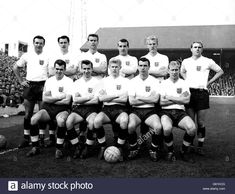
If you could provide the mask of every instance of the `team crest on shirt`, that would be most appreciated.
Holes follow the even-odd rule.
[[[100,62],[100,59],[99,58],[95,58],[95,62],[98,63]]]
[[[121,85],[116,85],[116,89],[119,90],[121,90]]]
[[[88,93],[92,93],[93,92],[93,88],[88,88]]]
[[[44,64],[44,60],[39,60],[39,64],[42,65]]]
[[[201,71],[201,66],[197,66],[196,69],[197,71]]]
[[[182,93],[182,88],[177,88],[177,93],[180,94]]]
[[[159,66],[159,62],[155,62],[154,64],[156,68],[157,67]]]
[[[64,88],[65,87],[59,87],[58,90],[59,92],[63,92]]]
[[[68,64],[69,64],[70,60],[69,59],[65,59],[65,63]]]
[[[145,89],[146,92],[150,92],[151,88],[150,86],[146,86]]]
[[[130,61],[126,61],[126,65],[129,66],[130,65]]]

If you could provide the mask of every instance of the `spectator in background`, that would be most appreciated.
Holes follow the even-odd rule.
[[[7,96],[4,94],[4,91],[1,87],[0,92],[0,106],[2,106],[4,108],[6,105]]]
[[[2,93],[5,97],[5,102],[3,106],[18,107],[22,102],[23,89],[21,85],[17,83],[17,80],[12,69],[13,65],[17,60],[17,58],[16,57],[8,56],[1,52],[0,53],[0,84],[2,91]],[[21,71],[22,77],[24,77],[25,73],[24,71]],[[15,95],[12,98],[11,94]],[[10,103],[10,102],[14,102],[15,103]],[[17,93],[17,95],[14,94]]]

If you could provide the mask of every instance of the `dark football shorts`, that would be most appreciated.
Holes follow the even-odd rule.
[[[74,112],[81,116],[85,121],[86,119],[90,114],[95,113],[99,113],[100,111],[100,106],[98,105],[74,105],[72,109],[72,112]]]
[[[209,94],[208,90],[202,89],[198,89],[190,88],[190,90],[191,96],[189,104],[185,105],[185,108],[191,108],[197,111],[207,109],[209,109]]]
[[[121,113],[126,112],[128,115],[128,110],[127,106],[121,105],[104,105],[104,106],[101,111],[102,112],[106,114],[112,122],[116,121],[117,118]]]
[[[143,122],[149,117],[155,114],[157,115],[157,112],[155,108],[154,107],[148,108],[136,108],[134,107],[132,108],[130,113],[132,113],[139,117],[142,122]]]
[[[159,116],[162,117],[163,115],[167,115],[172,121],[174,126],[178,126],[179,122],[185,117],[188,116],[186,112],[184,110],[178,109],[163,109],[159,112]]]
[[[29,101],[37,102],[38,101],[42,101],[43,88],[44,88],[45,81],[33,82],[35,81],[29,81],[29,87],[24,87],[23,96],[23,98],[28,100]]]
[[[50,117],[51,120],[54,120],[56,117],[58,113],[65,111],[70,112],[70,106],[68,105],[58,105],[49,103],[45,103],[45,101],[42,105],[42,108],[40,109],[45,109],[48,113]]]

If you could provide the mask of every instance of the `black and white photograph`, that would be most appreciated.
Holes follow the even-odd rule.
[[[0,193],[52,193],[132,193],[162,193],[169,194],[177,192],[183,194],[225,193],[229,194],[235,192],[235,29],[235,0],[164,0],[0,0],[0,182]]]

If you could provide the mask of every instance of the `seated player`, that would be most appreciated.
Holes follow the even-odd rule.
[[[131,159],[135,158],[138,154],[137,135],[136,131],[138,126],[143,122],[151,128],[154,133],[152,136],[152,141],[151,146],[149,152],[150,156],[153,161],[158,161],[160,157],[159,150],[161,139],[161,133],[162,127],[160,121],[160,119],[157,114],[157,110],[155,108],[155,103],[157,103],[159,99],[159,92],[158,94],[159,86],[159,81],[153,77],[149,75],[150,61],[146,58],[139,58],[138,65],[139,75],[131,80],[130,84],[129,95],[129,101],[132,108],[129,117],[128,131],[129,135],[130,152],[128,157]]]
[[[118,130],[118,137],[116,145],[119,149],[121,153],[120,161],[123,161],[123,147],[125,143],[127,136],[128,114],[128,110],[126,105],[128,98],[128,82],[129,80],[125,78],[120,75],[121,63],[120,59],[112,58],[109,62],[109,66],[110,76],[103,79],[103,88],[100,94],[99,99],[104,105],[100,113],[96,116],[94,124],[96,130],[103,129],[103,125],[107,123],[111,123],[113,122],[117,123],[116,127],[118,127],[117,132]],[[103,156],[103,154],[105,147],[105,137],[103,133],[103,139],[98,140],[102,145],[99,155],[100,160]]]
[[[46,80],[45,84],[42,99],[43,97],[43,102],[42,109],[37,112],[31,119],[31,123],[32,127],[30,131],[31,139],[33,148],[27,153],[27,156],[32,156],[36,155],[40,153],[39,144],[39,136],[38,123],[46,123],[52,120],[56,119],[58,127],[57,136],[57,143],[56,147],[58,148],[66,131],[65,122],[68,116],[70,108],[71,99],[71,95],[70,88],[72,84],[72,80],[64,75],[64,72],[66,68],[66,63],[61,60],[56,60],[54,64],[56,71],[55,76],[52,77]],[[72,137],[71,140],[76,139],[76,137]],[[55,154],[58,155],[58,153]]]
[[[88,128],[87,135],[87,139],[85,145],[85,149],[81,144],[80,151],[76,157],[86,158],[90,149],[95,142],[93,137],[94,121],[95,118],[97,114],[100,110],[99,102],[98,98],[98,94],[100,86],[100,82],[97,78],[90,76],[92,75],[93,65],[91,61],[87,60],[82,60],[81,63],[81,70],[83,74],[83,75],[80,79],[76,80],[73,86],[74,90],[73,95],[73,109],[66,122],[66,125],[69,132],[72,128],[74,132],[74,126],[80,123],[85,121],[86,125],[87,130]],[[80,130],[86,131],[86,129],[82,129]]]
[[[173,136],[172,132],[173,126],[177,126],[186,131],[183,140],[182,149],[180,153],[183,160],[187,162],[194,162],[193,158],[189,155],[188,149],[195,135],[196,127],[192,119],[186,114],[184,106],[185,104],[189,103],[190,95],[189,88],[187,84],[183,79],[179,78],[180,68],[180,64],[176,61],[171,61],[168,67],[168,71],[170,76],[167,80],[162,81],[161,86],[161,92],[160,105],[162,106],[162,110],[160,111],[161,119],[162,127],[163,125],[164,140],[168,150],[167,159],[169,161],[175,161],[175,155],[173,147]]]

